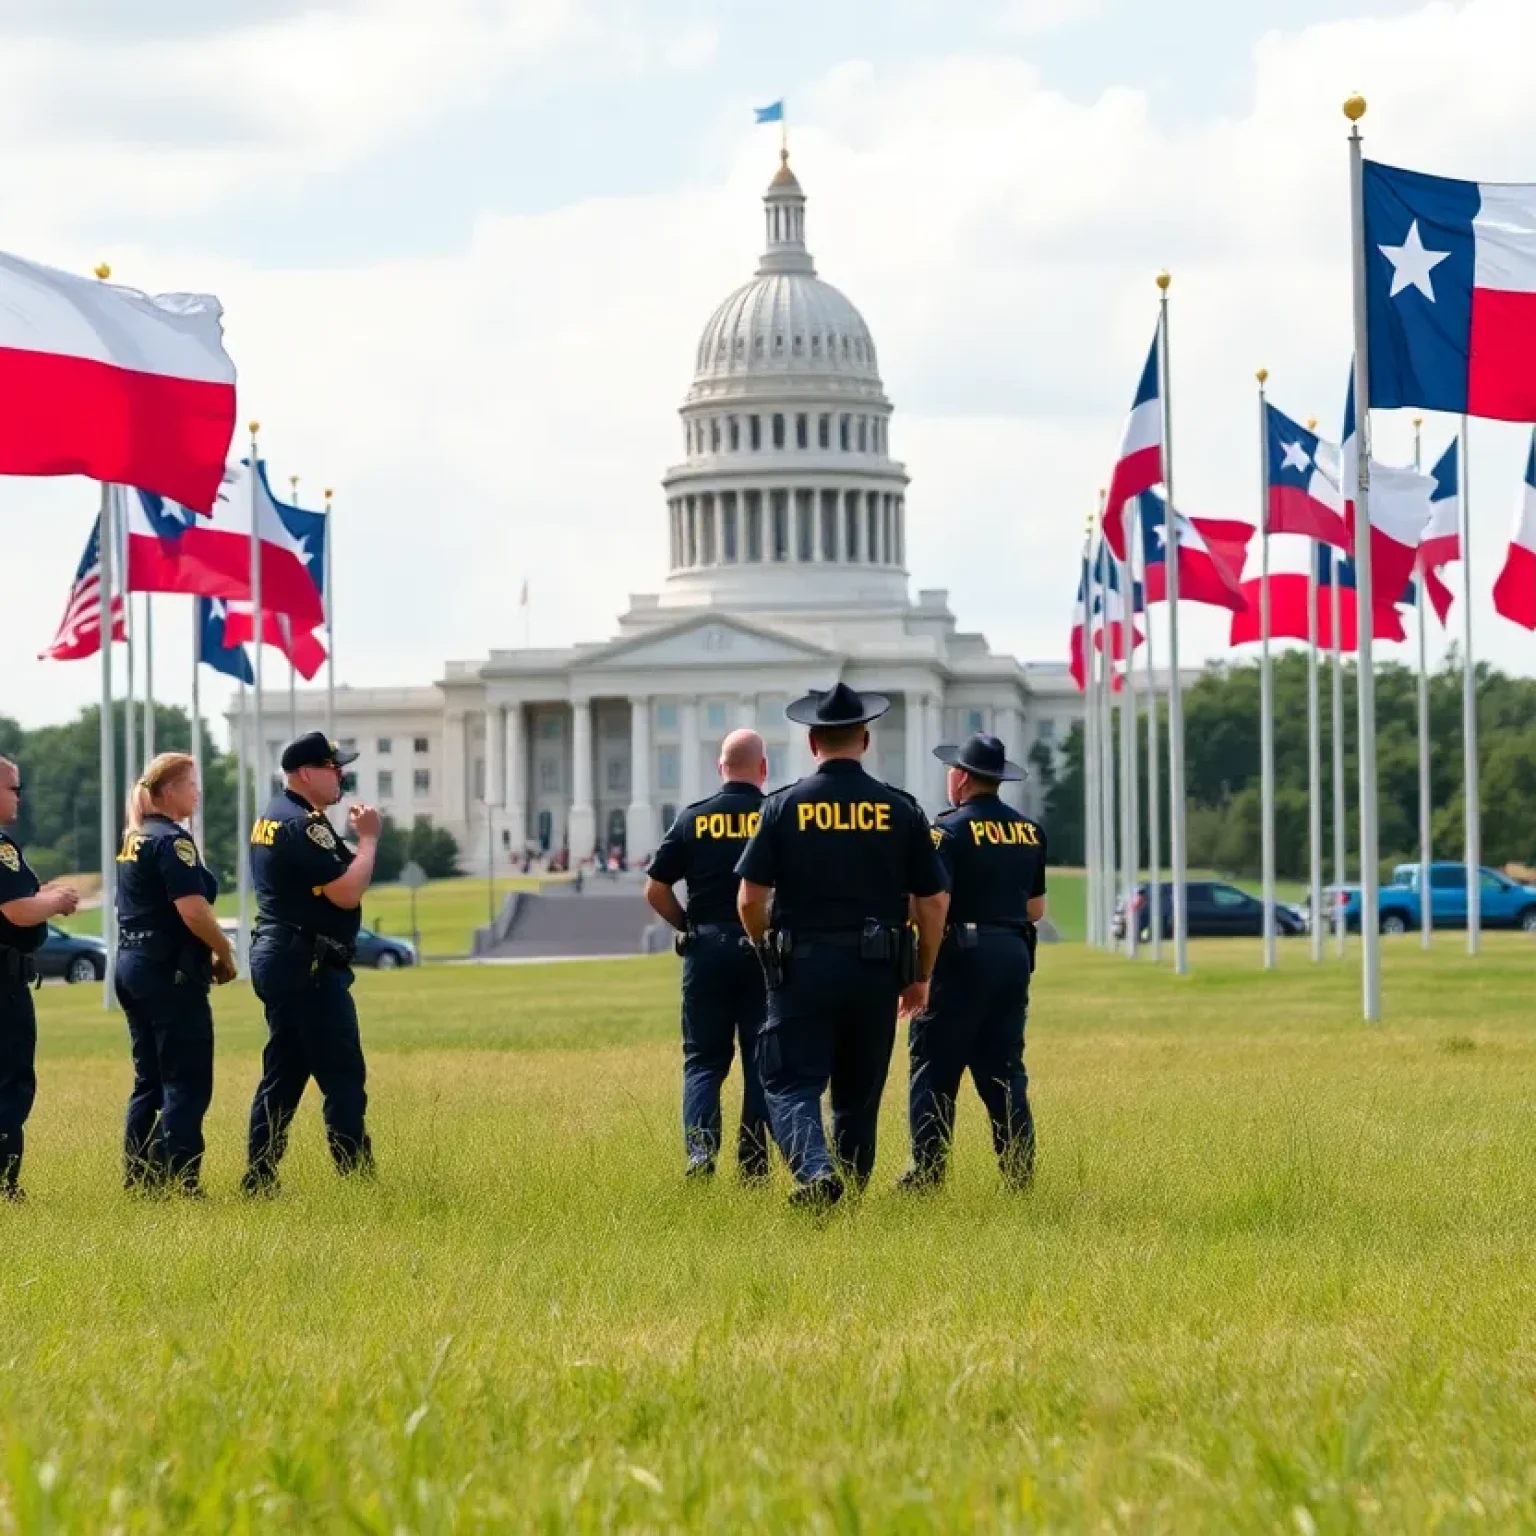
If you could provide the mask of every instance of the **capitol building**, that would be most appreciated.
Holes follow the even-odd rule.
[[[655,533],[665,544],[668,571],[660,592],[633,596],[611,639],[556,649],[495,649],[482,659],[449,662],[435,685],[335,691],[335,736],[359,755],[357,793],[404,826],[425,815],[457,837],[468,869],[483,870],[531,847],[582,856],[618,845],[632,861],[649,855],[678,808],[712,791],[719,739],[737,725],[757,728],[769,744],[770,786],[791,781],[811,767],[805,732],[790,726],[782,711],[794,696],[841,681],[890,696],[892,710],[872,727],[871,771],[915,794],[931,814],[944,805],[944,772],[931,747],[981,729],[1001,735],[1015,760],[1062,741],[1083,707],[1063,663],[1021,663],[958,627],[943,590],[910,591],[906,562],[908,513],[932,517],[920,492],[909,510],[907,469],[893,454],[892,405],[883,388],[873,338],[857,308],[817,273],[806,239],[806,197],[784,154],[765,194],[765,246],[755,275],[716,307],[699,339],[693,380],[681,407],[683,457],[664,473]],[[287,693],[264,697],[264,758],[274,775],[288,721]],[[300,691],[300,730],[324,726],[324,691]],[[1033,780],[1005,788],[1021,808],[1038,810],[1039,786]]]

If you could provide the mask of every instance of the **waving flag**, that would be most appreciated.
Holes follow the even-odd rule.
[[[1159,345],[1155,336],[1140,379],[1131,411],[1125,424],[1119,456],[1112,474],[1103,517],[1104,537],[1118,560],[1126,558],[1124,508],[1130,500],[1160,483],[1163,477],[1162,452],[1163,411],[1159,388]]]
[[[1459,462],[1458,440],[1454,437],[1430,473],[1435,487],[1430,499],[1430,519],[1420,545],[1417,568],[1441,625],[1446,624],[1454,595],[1439,574],[1444,565],[1461,559],[1460,533]]]
[[[1248,543],[1256,531],[1251,524],[1228,520],[1192,519],[1177,513],[1180,599],[1239,612],[1247,605],[1239,581]],[[1138,516],[1143,544],[1145,575],[1145,600],[1148,604],[1167,600],[1166,501],[1157,491],[1146,491],[1138,499]]]
[[[1092,606],[1093,648],[1102,654],[1105,649],[1105,630],[1109,632],[1109,655],[1118,662],[1126,658],[1125,635],[1126,597],[1122,586],[1120,568],[1113,559],[1104,558],[1101,566],[1096,558],[1093,568],[1095,575],[1102,569],[1105,575],[1103,580],[1096,582]],[[1144,611],[1143,590],[1140,584],[1135,584],[1130,597],[1132,616]],[[1139,647],[1145,638],[1140,629],[1132,624],[1132,648]],[[1120,685],[1117,677],[1115,685],[1117,691]]]
[[[249,466],[244,462],[230,469],[209,518],[196,517],[184,507],[144,491],[126,493],[129,591],[170,592],[250,601],[252,495]],[[316,579],[311,575],[305,545],[289,529],[268,488],[264,471],[258,477],[257,507],[261,532],[261,575],[263,608],[287,615],[307,631],[323,623],[323,607]]]
[[[233,644],[226,636],[227,604],[223,599],[200,597],[196,599],[200,637],[199,659],[217,671],[249,685],[254,684],[254,672],[250,658],[244,647]]]
[[[1307,641],[1310,567],[1315,560],[1318,577],[1318,644],[1327,649],[1333,645],[1329,585],[1336,580],[1340,590],[1340,651],[1353,652],[1357,647],[1357,603],[1353,562],[1330,548],[1300,535],[1270,535],[1270,638]],[[1236,645],[1261,641],[1261,583],[1259,546],[1250,549],[1249,566],[1240,587],[1248,605],[1246,611],[1233,615],[1228,643]],[[1377,606],[1372,633],[1374,639],[1400,641],[1407,635],[1395,605]],[[1399,601],[1406,588],[1398,587]]]
[[[780,99],[764,107],[754,109],[755,123],[760,124],[775,122],[782,122],[784,117],[784,100]]]
[[[1348,534],[1343,515],[1343,499],[1336,478],[1338,471],[1337,449],[1327,444],[1272,405],[1266,404],[1268,490],[1266,496],[1270,534],[1298,534],[1341,548],[1348,548]]]
[[[1524,423],[1536,419],[1536,232],[1536,185],[1478,183],[1442,178],[1368,162],[1363,166],[1364,222],[1371,408],[1410,406]]]
[[[287,658],[305,681],[311,680],[323,666],[327,653],[319,633],[303,629],[286,616],[265,609],[263,616],[261,643],[276,649]],[[230,600],[225,623],[225,644],[245,644],[255,639],[250,601]]]
[[[206,512],[217,492],[235,424],[235,368],[223,350],[220,302],[209,296],[178,294],[153,296],[0,253],[0,474],[37,476],[84,475],[109,484],[144,485]]]
[[[1505,562],[1493,588],[1494,608],[1500,615],[1528,630],[1536,630],[1536,428],[1533,428],[1522,493]]]
[[[99,653],[101,641],[100,532],[101,526],[98,514],[75,574],[64,614],[55,637],[50,646],[39,654],[39,659],[66,660],[84,659]],[[123,600],[119,594],[111,598],[112,638],[115,643],[126,640]]]

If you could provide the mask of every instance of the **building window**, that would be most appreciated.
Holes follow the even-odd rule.
[[[676,702],[664,702],[657,705],[656,716],[657,730],[665,732],[675,732],[678,728],[678,708]]]
[[[711,565],[715,563],[715,538],[714,495],[710,493],[701,497],[700,516],[701,547],[700,564]]]
[[[797,558],[803,563],[811,562],[814,552],[813,539],[813,515],[812,492],[797,490],[795,494],[796,504],[796,542]]]
[[[680,782],[680,765],[678,748],[673,746],[663,746],[657,749],[657,787],[663,790],[677,790]]]
[[[413,750],[416,755],[427,755],[430,749],[428,737],[422,736],[417,736],[413,738]]]
[[[894,510],[893,515],[896,559],[896,564],[904,566],[904,498],[898,496],[893,499]]]
[[[823,413],[818,417],[818,447],[827,450],[830,446],[830,428],[831,418],[829,414]]]
[[[825,561],[832,562],[837,560],[837,529],[838,516],[837,495],[836,491],[823,491],[820,496],[820,525],[822,552],[822,557]]]
[[[423,769],[416,769],[413,773],[413,794],[419,798],[427,796],[430,791],[431,783],[429,770]]]
[[[867,529],[866,556],[869,563],[880,563],[878,497],[873,493],[869,493],[866,503],[866,525]]]
[[[775,490],[770,493],[771,497],[773,533],[772,557],[774,562],[782,563],[790,559],[790,547],[788,493],[782,490]]]
[[[859,560],[859,536],[860,520],[858,510],[857,493],[847,493],[844,506],[845,536],[845,557],[850,563]]]
[[[849,414],[844,413],[839,416],[839,446],[842,451],[849,451],[850,445],[850,425],[851,419]]]
[[[542,792],[554,792],[560,790],[561,780],[561,765],[557,760],[546,758],[539,762],[539,787]]]
[[[378,755],[392,755],[392,738],[384,737],[376,739],[376,751]]]
[[[676,819],[678,809],[675,803],[667,802],[662,805],[661,812],[661,821],[664,831],[669,831]]]
[[[476,758],[473,765],[472,782],[472,798],[477,801],[485,802],[486,796],[486,764],[484,758]]]
[[[726,708],[723,702],[711,702],[706,704],[705,711],[706,729],[712,732],[724,731],[726,723]]]
[[[762,519],[761,493],[757,491],[746,491],[745,496],[746,526],[746,558],[749,563],[761,563],[763,556]]]
[[[749,438],[751,451],[758,451],[761,447],[761,418],[753,414],[749,419]]]
[[[737,512],[737,498],[735,492],[727,492],[722,495],[722,556],[725,563],[737,563],[739,558]]]
[[[607,788],[610,793],[620,793],[627,792],[629,785],[628,762],[621,758],[610,758],[607,764],[606,774]]]
[[[554,714],[546,714],[539,717],[538,734],[539,739],[547,741],[559,741],[562,736],[562,725],[561,718]]]
[[[712,452],[719,453],[721,444],[720,422],[718,417],[712,417],[710,421],[710,444]]]
[[[783,449],[785,445],[785,418],[783,414],[775,413],[772,417],[772,446],[776,449]]]
[[[857,422],[857,443],[858,451],[862,453],[867,451],[867,417],[860,415]]]
[[[972,709],[967,712],[965,730],[968,735],[978,734],[985,730],[985,720],[983,710]]]
[[[809,447],[809,435],[808,414],[799,412],[796,416],[796,447],[803,450]]]
[[[389,770],[379,770],[377,777],[377,793],[380,800],[388,800],[392,798],[394,793],[393,784],[393,773]]]
[[[733,415],[728,418],[728,440],[729,448],[733,453],[740,450],[740,422],[737,416]]]
[[[1051,719],[1041,719],[1037,725],[1037,738],[1041,743],[1052,744],[1055,740],[1055,721]]]

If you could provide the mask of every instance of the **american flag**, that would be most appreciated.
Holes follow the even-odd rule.
[[[101,632],[100,587],[100,519],[98,515],[75,575],[64,615],[55,638],[49,647],[38,655],[40,659],[68,660],[83,659],[99,653]],[[111,601],[113,642],[126,641],[122,595],[114,595]]]

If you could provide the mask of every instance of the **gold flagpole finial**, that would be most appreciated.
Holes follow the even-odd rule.
[[[112,270],[110,264],[102,262],[96,265],[94,269],[94,276],[101,281],[106,281],[110,279]]]
[[[1357,123],[1366,114],[1367,106],[1365,98],[1357,93],[1350,96],[1343,105],[1343,112],[1347,119],[1353,123]]]
[[[260,429],[260,425],[259,421],[254,419],[248,422],[248,430],[249,434],[253,439],[257,437]]]
[[[1157,286],[1162,292],[1166,293],[1171,283],[1171,275],[1166,269],[1158,273],[1155,281]]]
[[[1260,367],[1256,373],[1256,378],[1261,388],[1266,384],[1268,376],[1267,369]]]
[[[1315,431],[1317,424],[1317,418],[1313,417],[1309,417],[1306,424],[1309,431]]]
[[[323,492],[324,498],[328,506],[333,496],[333,491],[331,487],[326,487]]]
[[[289,476],[290,489],[296,504],[297,498],[297,489],[300,479],[296,473]]]

